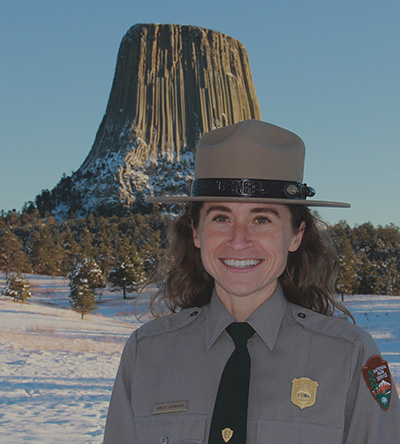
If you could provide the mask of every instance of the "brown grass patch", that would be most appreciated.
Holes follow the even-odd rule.
[[[29,332],[36,333],[55,334],[55,329],[52,327],[43,327],[36,324],[35,325],[28,328],[27,331]]]
[[[121,311],[115,314],[118,316],[133,316],[135,315],[131,312],[127,311]]]
[[[61,351],[77,353],[82,353],[117,354],[121,354],[126,339],[105,335],[102,341],[98,341],[90,339],[77,339],[58,334],[49,334],[46,332],[42,334],[34,334],[27,332],[8,332],[0,331],[0,344],[4,344],[13,348],[31,351]]]

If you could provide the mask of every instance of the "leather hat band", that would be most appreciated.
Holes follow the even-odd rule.
[[[243,197],[289,199],[304,199],[315,195],[315,190],[305,184],[297,182],[274,180],[246,179],[195,179],[192,185],[192,197]]]

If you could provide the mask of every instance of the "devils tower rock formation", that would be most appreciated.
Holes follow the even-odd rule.
[[[115,74],[107,108],[91,150],[81,167],[72,177],[72,189],[83,191],[82,207],[87,211],[93,211],[95,206],[112,206],[119,202],[141,201],[143,197],[161,187],[169,192],[188,192],[193,166],[193,155],[197,141],[202,134],[217,127],[228,125],[249,118],[262,119],[250,70],[247,53],[243,45],[233,38],[215,31],[192,26],[149,24],[139,24],[132,27],[125,35],[120,45]],[[172,184],[170,188],[166,189],[166,184]]]

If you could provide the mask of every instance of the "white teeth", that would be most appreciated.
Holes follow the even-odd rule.
[[[250,259],[242,260],[228,259],[224,259],[223,261],[226,266],[237,268],[249,268],[253,267],[257,265],[262,261],[258,260],[254,260]]]

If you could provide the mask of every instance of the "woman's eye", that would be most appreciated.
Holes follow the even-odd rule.
[[[223,215],[218,215],[214,217],[213,220],[219,222],[227,222],[229,220],[227,216]]]
[[[269,223],[269,219],[267,217],[263,216],[260,216],[256,218],[255,221],[258,224],[264,224]]]

